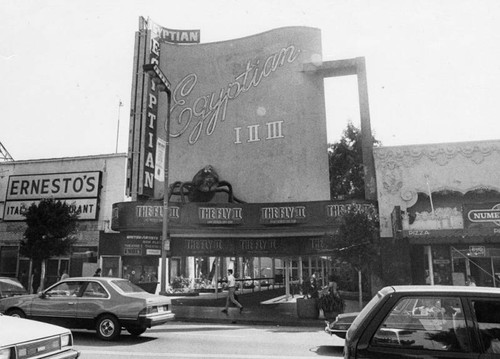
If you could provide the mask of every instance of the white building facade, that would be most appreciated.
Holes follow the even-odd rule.
[[[100,238],[104,233],[111,235],[112,203],[126,201],[125,190],[127,154],[102,155],[19,161],[0,162],[0,276],[18,277],[28,289],[34,290],[29,282],[33,281],[31,274],[39,275],[39,263],[35,263],[19,255],[19,246],[26,228],[23,211],[31,205],[45,198],[52,198],[67,202],[79,216],[77,239],[76,243],[67,255],[57,258],[52,258],[47,262],[46,285],[54,283],[65,270],[70,276],[91,275],[100,264],[99,259],[98,246]]]

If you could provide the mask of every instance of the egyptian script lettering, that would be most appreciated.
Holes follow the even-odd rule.
[[[198,76],[194,73],[189,74],[180,81],[175,88],[172,95],[171,117],[173,121],[180,125],[180,130],[171,129],[171,137],[178,137],[185,133],[189,133],[188,144],[195,144],[201,136],[203,128],[206,135],[209,136],[214,132],[219,122],[224,122],[226,118],[226,113],[228,102],[237,98],[242,94],[247,92],[253,88],[257,88],[263,80],[271,75],[284,65],[293,63],[298,57],[301,51],[293,45],[290,45],[267,57],[265,61],[261,62],[260,60],[254,61],[248,60],[245,71],[235,77],[235,80],[219,90],[199,97],[193,100],[189,100],[189,96],[194,90],[198,82]]]

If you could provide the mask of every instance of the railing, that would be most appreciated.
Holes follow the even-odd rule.
[[[271,289],[280,288],[284,286],[283,276],[278,275],[273,278],[265,277],[256,278],[236,279],[234,280],[238,283],[244,283],[239,285],[239,288],[246,289],[250,289],[254,292],[257,286],[260,292],[264,288]],[[218,283],[227,283],[227,280],[219,280]],[[245,285],[245,282],[250,282],[250,285]],[[255,285],[255,282],[258,282],[258,285]]]

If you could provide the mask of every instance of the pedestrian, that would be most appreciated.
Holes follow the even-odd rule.
[[[69,278],[69,276],[66,270],[65,270],[61,276],[61,280],[63,280]]]
[[[41,276],[37,268],[35,268],[32,275],[32,281],[31,279],[32,285],[32,293],[36,294],[37,292],[38,294],[38,288],[40,287],[41,281]]]
[[[101,268],[97,268],[93,276],[96,277],[100,277],[101,275]]]
[[[234,303],[240,309],[240,313],[242,313],[243,309],[243,307],[235,298],[236,285],[236,281],[233,275],[233,271],[232,269],[228,269],[228,276],[227,280],[228,284],[228,295],[226,301],[225,309],[222,310],[222,312],[227,314],[230,302]]]

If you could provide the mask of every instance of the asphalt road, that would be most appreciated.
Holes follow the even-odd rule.
[[[100,341],[93,332],[81,331],[73,331],[75,346],[81,353],[81,358],[165,358],[174,359],[178,358],[265,359],[341,357],[342,357],[342,347],[335,347],[332,337],[317,328],[266,326],[256,326],[213,324],[205,324],[174,322],[150,329],[140,337],[131,337],[125,330],[117,341],[111,342]]]

